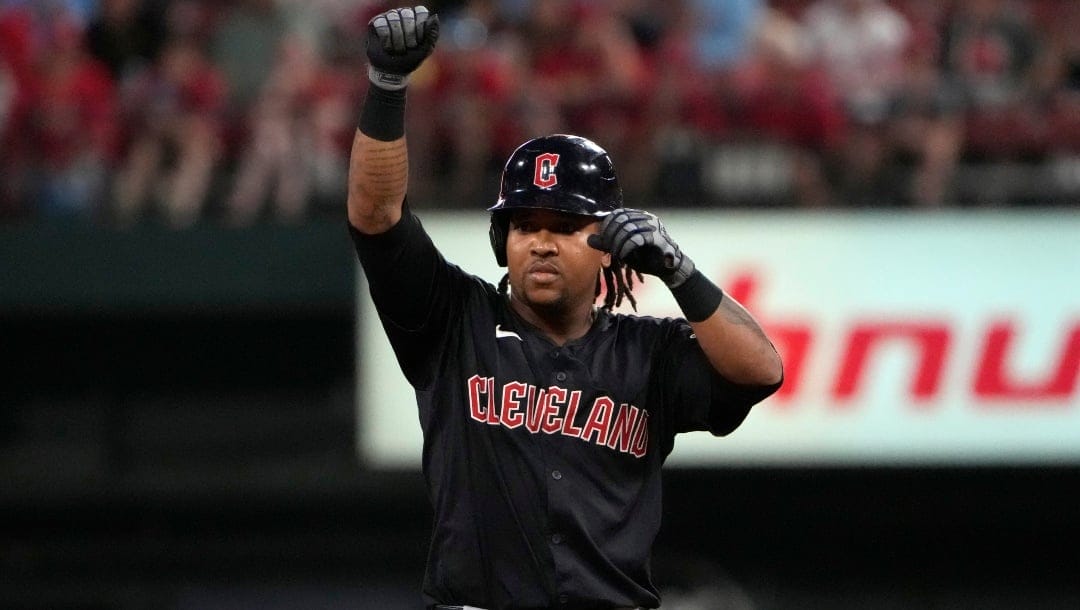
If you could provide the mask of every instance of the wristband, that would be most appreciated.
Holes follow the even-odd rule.
[[[358,127],[361,132],[374,139],[387,142],[396,140],[405,136],[405,106],[406,96],[405,89],[387,90],[373,85],[368,88]]]
[[[676,287],[671,289],[672,294],[689,322],[700,322],[705,320],[717,310],[723,298],[723,291],[697,269],[685,281]]]
[[[409,78],[409,74],[400,74],[382,71],[369,64],[368,69],[369,81],[374,85],[382,89],[390,91],[394,91],[403,89],[407,86]]]

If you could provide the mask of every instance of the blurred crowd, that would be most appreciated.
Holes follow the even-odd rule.
[[[439,13],[443,29],[438,51],[412,79],[409,98],[410,200],[417,207],[484,208],[494,200],[500,166],[516,145],[533,136],[558,132],[583,134],[610,150],[630,205],[818,208],[1067,205],[1080,200],[1080,1],[1060,0],[463,0],[426,3]],[[181,228],[205,221],[244,227],[259,222],[295,223],[342,212],[350,143],[367,85],[363,47],[367,20],[394,3],[360,0],[0,0],[0,219],[90,222],[121,226],[150,221]]]

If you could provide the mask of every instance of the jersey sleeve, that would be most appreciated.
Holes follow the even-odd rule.
[[[776,391],[783,381],[770,385],[741,384],[730,381],[715,371],[698,343],[689,324],[683,320],[672,320],[666,340],[668,345],[661,352],[674,356],[666,359],[660,371],[668,380],[671,400],[669,426],[671,435],[684,432],[705,430],[716,436],[727,435],[736,429],[745,419],[752,407]]]
[[[413,386],[419,388],[429,385],[434,374],[436,347],[443,342],[454,301],[451,267],[438,250],[418,219],[405,204],[401,220],[385,233],[370,235],[361,233],[349,224],[349,230],[376,310],[403,372]]]

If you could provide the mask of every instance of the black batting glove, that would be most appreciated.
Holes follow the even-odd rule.
[[[433,51],[439,35],[439,25],[438,16],[430,13],[423,5],[389,10],[376,16],[369,21],[366,51],[369,62],[368,75],[372,83],[379,88],[391,91],[404,89],[407,84],[409,76]]]
[[[588,244],[592,247],[609,253],[636,271],[659,277],[670,288],[675,288],[683,284],[696,269],[693,263],[670,237],[658,216],[645,211],[627,208],[618,208],[603,219],[598,233],[588,236]]]

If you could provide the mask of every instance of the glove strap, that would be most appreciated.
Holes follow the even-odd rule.
[[[405,112],[406,92],[404,87],[394,90],[387,90],[377,86],[370,86],[367,92],[358,127],[361,132],[374,139],[389,142],[402,138],[405,133]]]
[[[670,274],[663,277],[663,279],[670,289],[674,289],[684,284],[696,271],[696,267],[690,258],[684,255],[680,255],[681,259],[679,264],[676,268],[672,270]]]
[[[723,297],[723,291],[697,269],[684,282],[671,289],[672,294],[689,322],[701,322],[710,317],[719,307]]]
[[[409,74],[399,74],[382,71],[369,64],[368,69],[368,77],[372,84],[382,89],[390,91],[394,91],[403,89],[407,86],[409,78]]]

